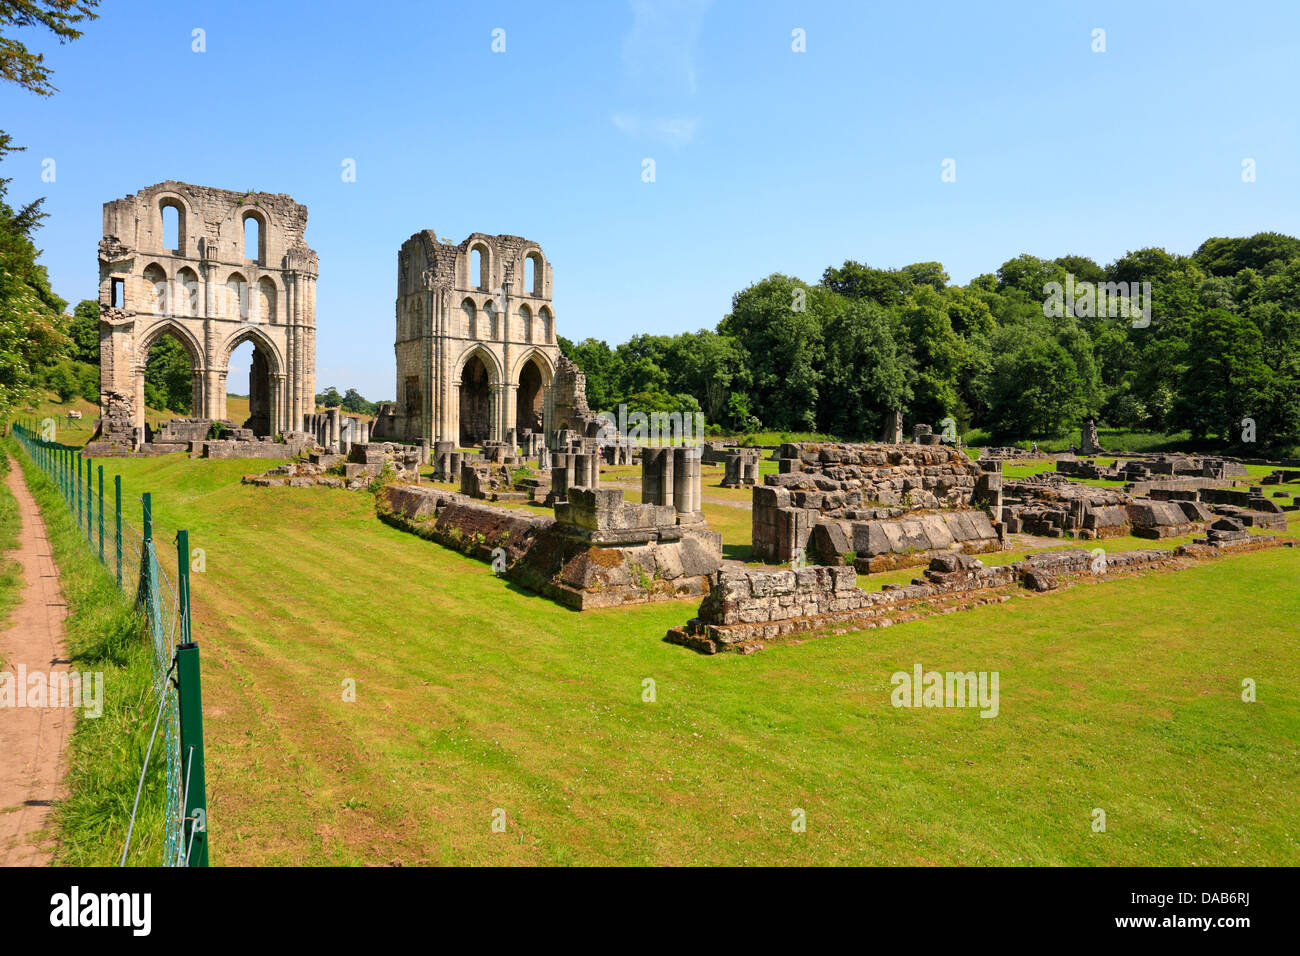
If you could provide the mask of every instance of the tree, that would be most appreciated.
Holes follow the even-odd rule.
[[[342,405],[343,398],[334,386],[329,386],[320,394],[316,396],[316,404],[328,409],[338,407]]]
[[[163,334],[150,348],[145,371],[145,391],[146,405],[155,409],[174,411],[186,415],[192,413],[193,391],[193,374],[189,356],[181,342],[173,334]]]
[[[917,422],[936,423],[957,412],[957,378],[962,359],[961,342],[951,326],[944,294],[928,286],[919,286],[908,299],[902,313],[902,325],[906,331],[915,369],[912,387],[914,398],[910,411],[912,419]]]
[[[708,422],[719,422],[727,417],[731,396],[747,388],[753,380],[745,364],[744,350],[735,338],[707,330],[676,336],[664,359],[672,386],[676,391],[689,393],[697,398]],[[746,420],[751,416],[746,406],[742,417]]]
[[[0,27],[44,27],[53,33],[61,44],[77,39],[83,34],[75,25],[98,18],[94,10],[99,0],[0,0]],[[56,92],[50,82],[51,72],[44,64],[44,54],[34,52],[21,42],[0,32],[0,79],[15,83],[31,92],[46,96]]]
[[[995,347],[992,367],[985,383],[989,429],[999,439],[1051,438],[1063,435],[1083,420],[1087,411],[1085,385],[1069,352],[1055,340],[1036,338],[1026,340],[1013,334]]]
[[[907,407],[913,397],[908,381],[914,376],[910,360],[895,333],[895,321],[887,310],[873,302],[862,300],[841,300],[825,326],[826,360],[818,422],[819,430],[847,437],[877,438],[883,433],[888,413]]]
[[[1212,310],[1198,317],[1193,323],[1188,342],[1187,363],[1171,416],[1172,424],[1189,429],[1195,437],[1214,436],[1231,437],[1246,417],[1256,420],[1258,429],[1267,434],[1273,424],[1262,420],[1267,399],[1274,386],[1272,371],[1263,358],[1263,339],[1258,328],[1248,318],[1220,310]]]
[[[1208,273],[1215,276],[1231,276],[1247,268],[1261,271],[1275,261],[1284,262],[1300,258],[1300,239],[1275,232],[1262,232],[1245,238],[1211,238],[1202,243],[1192,255],[1192,259]]]
[[[916,280],[913,274],[906,271],[876,269],[852,260],[846,260],[840,268],[829,267],[823,272],[822,285],[836,294],[858,299],[866,299],[888,307],[901,305],[912,289]],[[947,277],[938,263],[925,264],[935,266],[946,283]],[[923,275],[935,276],[922,270]]]
[[[0,419],[8,419],[18,404],[27,400],[38,381],[38,371],[54,363],[70,342],[58,328],[66,303],[51,291],[46,269],[37,262],[39,254],[31,238],[45,216],[41,211],[42,200],[35,200],[15,211],[5,200],[11,179],[0,177]],[[11,136],[0,132],[0,160],[16,148],[11,145]]]
[[[72,341],[72,350],[71,357],[76,361],[98,365],[100,360],[99,341],[99,327],[100,315],[98,302],[91,300],[82,300],[75,308],[71,319],[67,326],[67,333]]]
[[[824,289],[811,288],[798,280],[775,273],[733,296],[732,310],[719,325],[718,331],[735,339],[745,351],[752,377],[751,406],[768,427],[784,430],[807,430],[815,426],[823,348],[821,315],[834,297]]]

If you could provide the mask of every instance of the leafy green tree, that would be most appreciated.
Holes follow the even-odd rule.
[[[1069,255],[1056,258],[1053,262],[1057,266],[1074,277],[1076,281],[1083,281],[1096,283],[1106,281],[1106,274],[1104,269],[1089,257],[1074,255]]]
[[[321,393],[316,396],[316,405],[329,409],[342,406],[343,398],[334,386],[329,386]]]
[[[0,27],[5,30],[0,35],[0,79],[11,82],[40,95],[50,96],[56,89],[50,84],[51,72],[45,64],[44,54],[35,52],[9,34],[9,27],[27,28],[44,27],[54,34],[60,44],[79,38],[82,34],[76,27],[80,23],[98,18],[93,9],[98,5],[98,0],[0,0]]]
[[[958,403],[957,380],[962,361],[962,344],[951,325],[945,295],[928,286],[918,286],[908,299],[902,311],[902,325],[906,332],[915,370],[912,386],[914,396],[909,416],[914,422],[936,423],[956,412]]]
[[[718,331],[735,339],[746,352],[752,377],[751,404],[768,427],[780,430],[809,430],[815,425],[821,375],[819,370],[824,356],[821,315],[831,298],[830,293],[781,274],[773,274],[733,296],[732,310],[720,323]]]
[[[147,405],[156,409],[174,411],[186,416],[192,412],[193,386],[192,366],[188,354],[180,341],[170,334],[164,334],[150,348],[145,371],[145,396]]]
[[[1300,239],[1275,232],[1261,232],[1246,238],[1229,238],[1217,237],[1205,240],[1192,255],[1192,259],[1208,273],[1214,276],[1231,276],[1247,268],[1262,271],[1275,262],[1287,263],[1300,257]]]
[[[340,403],[340,407],[345,411],[353,414],[366,415],[373,415],[377,410],[377,405],[365,399],[356,388],[348,388]]]
[[[997,271],[998,292],[1014,289],[1018,290],[1029,299],[1042,302],[1045,296],[1044,287],[1049,282],[1065,282],[1066,270],[1054,262],[1027,254],[1023,254],[1014,259],[1006,261]]]
[[[866,299],[888,307],[900,306],[911,291],[916,281],[914,275],[902,270],[876,269],[852,260],[846,260],[840,268],[829,267],[823,272],[822,285],[836,294],[856,299]],[[936,266],[946,283],[947,276],[938,263],[926,264]]]
[[[1259,330],[1250,319],[1221,310],[1212,310],[1194,319],[1188,343],[1186,371],[1171,416],[1173,425],[1189,429],[1194,437],[1217,436],[1231,439],[1239,434],[1240,424],[1247,417],[1255,419],[1258,429],[1266,434],[1276,422],[1262,421],[1267,400],[1274,386],[1272,371],[1263,359],[1263,340]]]
[[[99,341],[99,326],[100,316],[98,303],[93,300],[82,300],[75,308],[66,331],[72,342],[72,358],[77,361],[98,366],[100,360]]]
[[[718,422],[727,417],[731,396],[749,387],[752,379],[746,364],[744,350],[735,338],[708,330],[701,330],[697,333],[687,333],[676,337],[665,356],[665,364],[670,373],[671,386],[677,391],[688,393],[696,397],[709,422]],[[748,419],[750,413],[746,407],[743,418]]]
[[[991,369],[986,382],[989,429],[998,438],[1012,439],[1060,437],[1076,427],[1087,414],[1086,386],[1069,352],[1053,339],[1024,339],[1013,336],[1003,340],[995,350]]]
[[[883,433],[889,412],[909,407],[913,395],[909,382],[914,373],[905,345],[899,341],[897,323],[887,310],[870,300],[841,300],[835,306],[825,325],[824,335],[826,354],[822,395],[817,422],[819,430],[844,437],[879,438]]]
[[[42,200],[35,200],[15,210],[5,200],[11,178],[0,178],[0,419],[8,419],[19,404],[26,401],[39,381],[39,371],[52,365],[70,343],[59,327],[66,303],[51,291],[45,267],[37,263],[38,252],[31,237],[45,216],[41,210]],[[17,148],[12,146],[10,136],[0,132],[0,161]]]

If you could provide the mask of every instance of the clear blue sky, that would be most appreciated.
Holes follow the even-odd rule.
[[[14,202],[45,194],[50,218],[38,237],[57,292],[72,302],[95,295],[102,203],[165,179],[289,193],[309,207],[308,241],[319,253],[317,385],[356,386],[369,398],[392,398],[396,252],[404,238],[424,227],[457,241],[474,231],[517,234],[539,240],[554,264],[557,329],[572,340],[594,335],[615,344],[639,332],[668,333],[716,325],[736,291],[776,270],[815,282],[825,267],[852,258],[882,267],[936,259],[961,283],[1022,252],[1088,255],[1103,263],[1148,244],[1188,253],[1207,236],[1300,231],[1300,4],[1293,2],[990,3],[640,2],[535,3],[331,2],[191,3],[109,1],[81,40],[62,48],[34,35],[55,71],[53,99],[0,88],[0,126],[29,149],[3,164]],[[56,182],[41,182],[42,159],[56,159]],[[1257,182],[1242,183],[1242,159],[1256,160]],[[206,30],[206,53],[191,52],[193,29]],[[1105,29],[1106,53],[1092,53],[1093,28]],[[342,182],[341,162],[356,160],[357,182]],[[940,181],[945,158],[956,160],[956,183]],[[645,157],[656,160],[657,182],[641,181]],[[491,52],[495,28],[505,29],[506,52]],[[806,53],[790,49],[795,28],[806,32]]]

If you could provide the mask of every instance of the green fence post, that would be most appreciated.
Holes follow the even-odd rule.
[[[182,776],[184,787],[184,827],[181,835],[187,849],[186,862],[188,866],[206,867],[208,862],[207,819],[204,750],[203,742],[199,647],[192,639],[190,612],[190,575],[188,530],[178,530],[176,539],[178,579],[178,615],[182,642],[176,652]]]
[[[180,735],[181,771],[184,788],[184,822],[182,840],[187,850],[186,865],[193,867],[208,867],[208,836],[199,657],[198,643],[189,642],[179,646],[176,653]]]
[[[136,602],[148,600],[152,583],[150,577],[150,563],[148,555],[148,548],[152,540],[151,494],[146,492],[141,495],[142,507],[142,535],[140,564]]]
[[[82,520],[82,464],[83,460],[79,451],[75,455],[76,467],[75,481],[76,489],[76,514],[78,527],[80,528]]]
[[[122,544],[121,475],[114,475],[115,495],[115,542],[116,564],[116,576],[118,588],[122,588]]]
[[[88,543],[93,544],[92,522],[93,518],[93,482],[92,459],[86,457],[86,526],[85,530]]]
[[[104,564],[105,553],[104,552],[104,480],[103,467],[102,464],[97,466],[98,482],[98,523],[99,557],[101,564]]]

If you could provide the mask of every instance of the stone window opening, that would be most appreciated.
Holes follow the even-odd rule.
[[[532,296],[543,297],[542,285],[543,269],[540,257],[537,253],[530,253],[525,259],[525,288]]]
[[[471,281],[476,281],[478,290],[487,291],[489,287],[488,257],[485,250],[480,246],[476,246],[471,249],[471,259],[470,263],[471,273]]]
[[[125,309],[125,283],[123,278],[113,277],[110,281],[111,285],[110,292],[110,307],[117,309]]]
[[[179,205],[173,201],[164,200],[161,209],[163,232],[162,241],[163,249],[178,255],[184,255],[185,248],[184,215]]]
[[[259,217],[255,214],[250,212],[245,214],[243,218],[243,258],[264,265],[265,256],[264,227]]]

